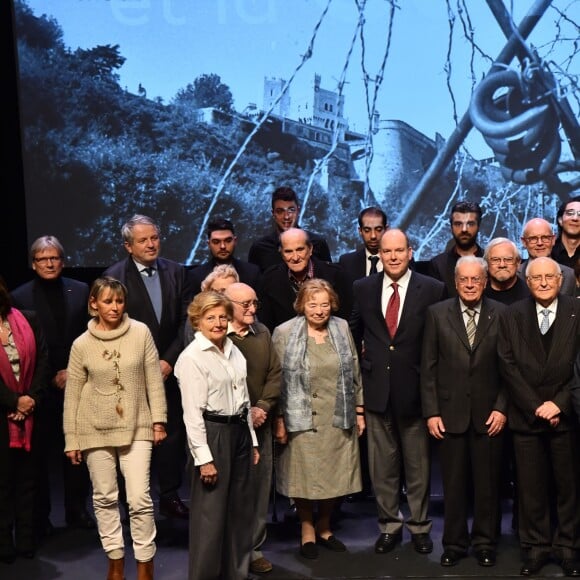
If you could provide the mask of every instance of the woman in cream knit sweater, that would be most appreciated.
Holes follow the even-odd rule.
[[[152,445],[161,443],[165,437],[166,405],[163,383],[157,351],[149,330],[143,323],[130,319],[124,312],[127,292],[125,286],[115,279],[105,277],[94,281],[89,298],[89,311],[93,318],[88,324],[88,330],[73,343],[70,355],[64,407],[65,452],[74,465],[86,460],[93,487],[93,506],[103,547],[109,559],[108,580],[124,580],[124,544],[119,506],[116,466],[118,462],[125,479],[133,545],[140,580],[153,579],[153,558],[156,550],[154,513],[150,490],[150,468]]]

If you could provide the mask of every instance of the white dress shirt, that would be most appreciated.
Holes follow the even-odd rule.
[[[538,326],[541,327],[541,323],[543,319],[544,315],[543,316],[542,312],[545,308],[550,311],[548,316],[549,320],[549,328],[551,327],[555,319],[557,311],[558,299],[556,298],[551,304],[545,307],[540,304],[536,302],[536,307]]]
[[[202,465],[214,460],[207,442],[205,423],[203,416],[204,411],[214,414],[227,415],[238,415],[248,410],[248,424],[254,448],[258,445],[257,439],[252,424],[250,413],[250,400],[246,382],[246,359],[229,338],[225,337],[223,353],[198,330],[193,340],[180,355],[175,366],[174,373],[177,378],[181,394],[188,445],[196,465]]]

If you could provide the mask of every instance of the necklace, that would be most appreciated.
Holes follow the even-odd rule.
[[[115,410],[120,417],[123,417],[122,394],[124,388],[121,382],[121,377],[119,361],[121,357],[120,347],[122,340],[122,336],[116,348],[109,350],[101,339],[98,339],[105,348],[102,353],[102,357],[107,361],[112,361],[113,367],[115,372],[115,376],[112,380],[113,385],[115,386],[115,390],[110,393],[104,393],[97,388],[98,392],[103,395],[115,395],[117,399]]]

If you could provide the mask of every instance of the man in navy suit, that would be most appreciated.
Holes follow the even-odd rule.
[[[378,509],[380,534],[375,544],[375,553],[388,553],[401,541],[403,524],[400,508],[400,486],[404,470],[410,516],[405,523],[411,534],[415,550],[423,554],[431,552],[433,546],[430,534],[432,523],[428,516],[430,473],[430,451],[427,429],[421,414],[419,372],[425,316],[428,307],[446,297],[445,285],[441,282],[408,269],[413,254],[406,234],[397,228],[385,232],[381,239],[379,250],[384,271],[358,280],[354,284],[355,301],[351,319],[351,329],[360,351],[367,424],[370,472]]]
[[[342,254],[339,258],[339,264],[343,269],[351,278],[353,282],[368,275],[382,270],[382,265],[379,255],[379,250],[380,240],[383,233],[387,228],[387,217],[384,211],[377,207],[367,207],[361,211],[358,217],[359,226],[358,230],[363,242],[363,246],[357,250],[349,253]]]
[[[438,442],[444,497],[444,521],[442,566],[452,566],[465,556],[471,544],[479,566],[494,566],[496,561],[496,548],[500,519],[500,478],[502,462],[502,436],[507,420],[507,398],[500,375],[497,348],[499,317],[505,306],[484,296],[487,277],[487,264],[482,258],[467,256],[459,258],[456,267],[457,297],[432,305],[427,311],[422,354],[421,379],[421,402],[429,433]],[[473,525],[470,533],[468,527],[468,515],[472,497],[473,501]]]
[[[210,222],[207,227],[208,246],[211,256],[210,260],[193,269],[191,273],[191,279],[192,291],[194,295],[201,291],[201,283],[213,270],[216,266],[223,264],[231,265],[238,273],[239,281],[248,285],[257,291],[260,275],[260,269],[254,264],[240,260],[234,256],[237,240],[233,223],[229,220],[219,218]]]
[[[146,324],[151,332],[159,353],[161,369],[164,380],[168,412],[166,429],[167,436],[162,445],[154,447],[153,457],[159,486],[160,511],[163,515],[184,519],[189,517],[188,509],[177,494],[183,479],[186,443],[180,392],[173,371],[174,364],[183,348],[183,330],[186,318],[187,307],[192,295],[185,268],[180,264],[160,257],[160,239],[159,228],[150,217],[135,214],[122,228],[124,247],[130,256],[108,268],[104,274],[116,278],[125,284],[128,290],[126,311],[130,317]]]
[[[530,262],[526,270],[526,280],[532,295],[511,305],[500,320],[498,347],[501,371],[507,386],[510,401],[508,420],[512,432],[518,483],[519,512],[518,523],[519,538],[524,558],[521,575],[535,576],[552,556],[559,562],[566,576],[580,577],[578,557],[580,518],[578,509],[579,487],[577,470],[579,453],[577,431],[578,420],[574,413],[571,398],[574,364],[580,344],[580,300],[560,293],[562,276],[558,263],[547,257],[538,257]],[[556,519],[554,523],[551,507],[554,503]],[[554,502],[549,501],[553,491]]]
[[[87,310],[89,289],[86,283],[62,276],[64,265],[64,250],[57,237],[46,235],[35,240],[31,246],[30,255],[35,276],[33,280],[18,287],[10,294],[15,308],[36,311],[48,347],[51,389],[47,393],[47,399],[39,414],[38,430],[43,435],[38,439],[44,444],[37,500],[38,531],[41,535],[52,532],[52,524],[49,519],[51,508],[48,467],[54,456],[62,463],[65,512],[65,519],[68,526],[88,529],[95,528],[95,523],[87,510],[87,501],[90,491],[89,475],[85,465],[72,465],[63,454],[64,442],[62,423],[64,392],[66,386],[68,358],[72,342],[85,331],[88,318]]]

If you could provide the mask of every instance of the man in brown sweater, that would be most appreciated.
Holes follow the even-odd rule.
[[[280,361],[271,341],[270,333],[266,326],[256,320],[256,314],[258,303],[255,291],[249,286],[243,283],[234,283],[226,289],[225,294],[233,304],[233,319],[229,326],[228,335],[247,360],[247,383],[251,404],[251,416],[259,443],[260,461],[254,468],[252,485],[254,493],[255,512],[253,533],[254,537],[250,568],[253,573],[265,573],[272,570],[272,565],[262,554],[261,547],[266,538],[266,524],[272,474],[272,434],[271,427],[274,407],[277,403],[280,391],[281,372]]]

